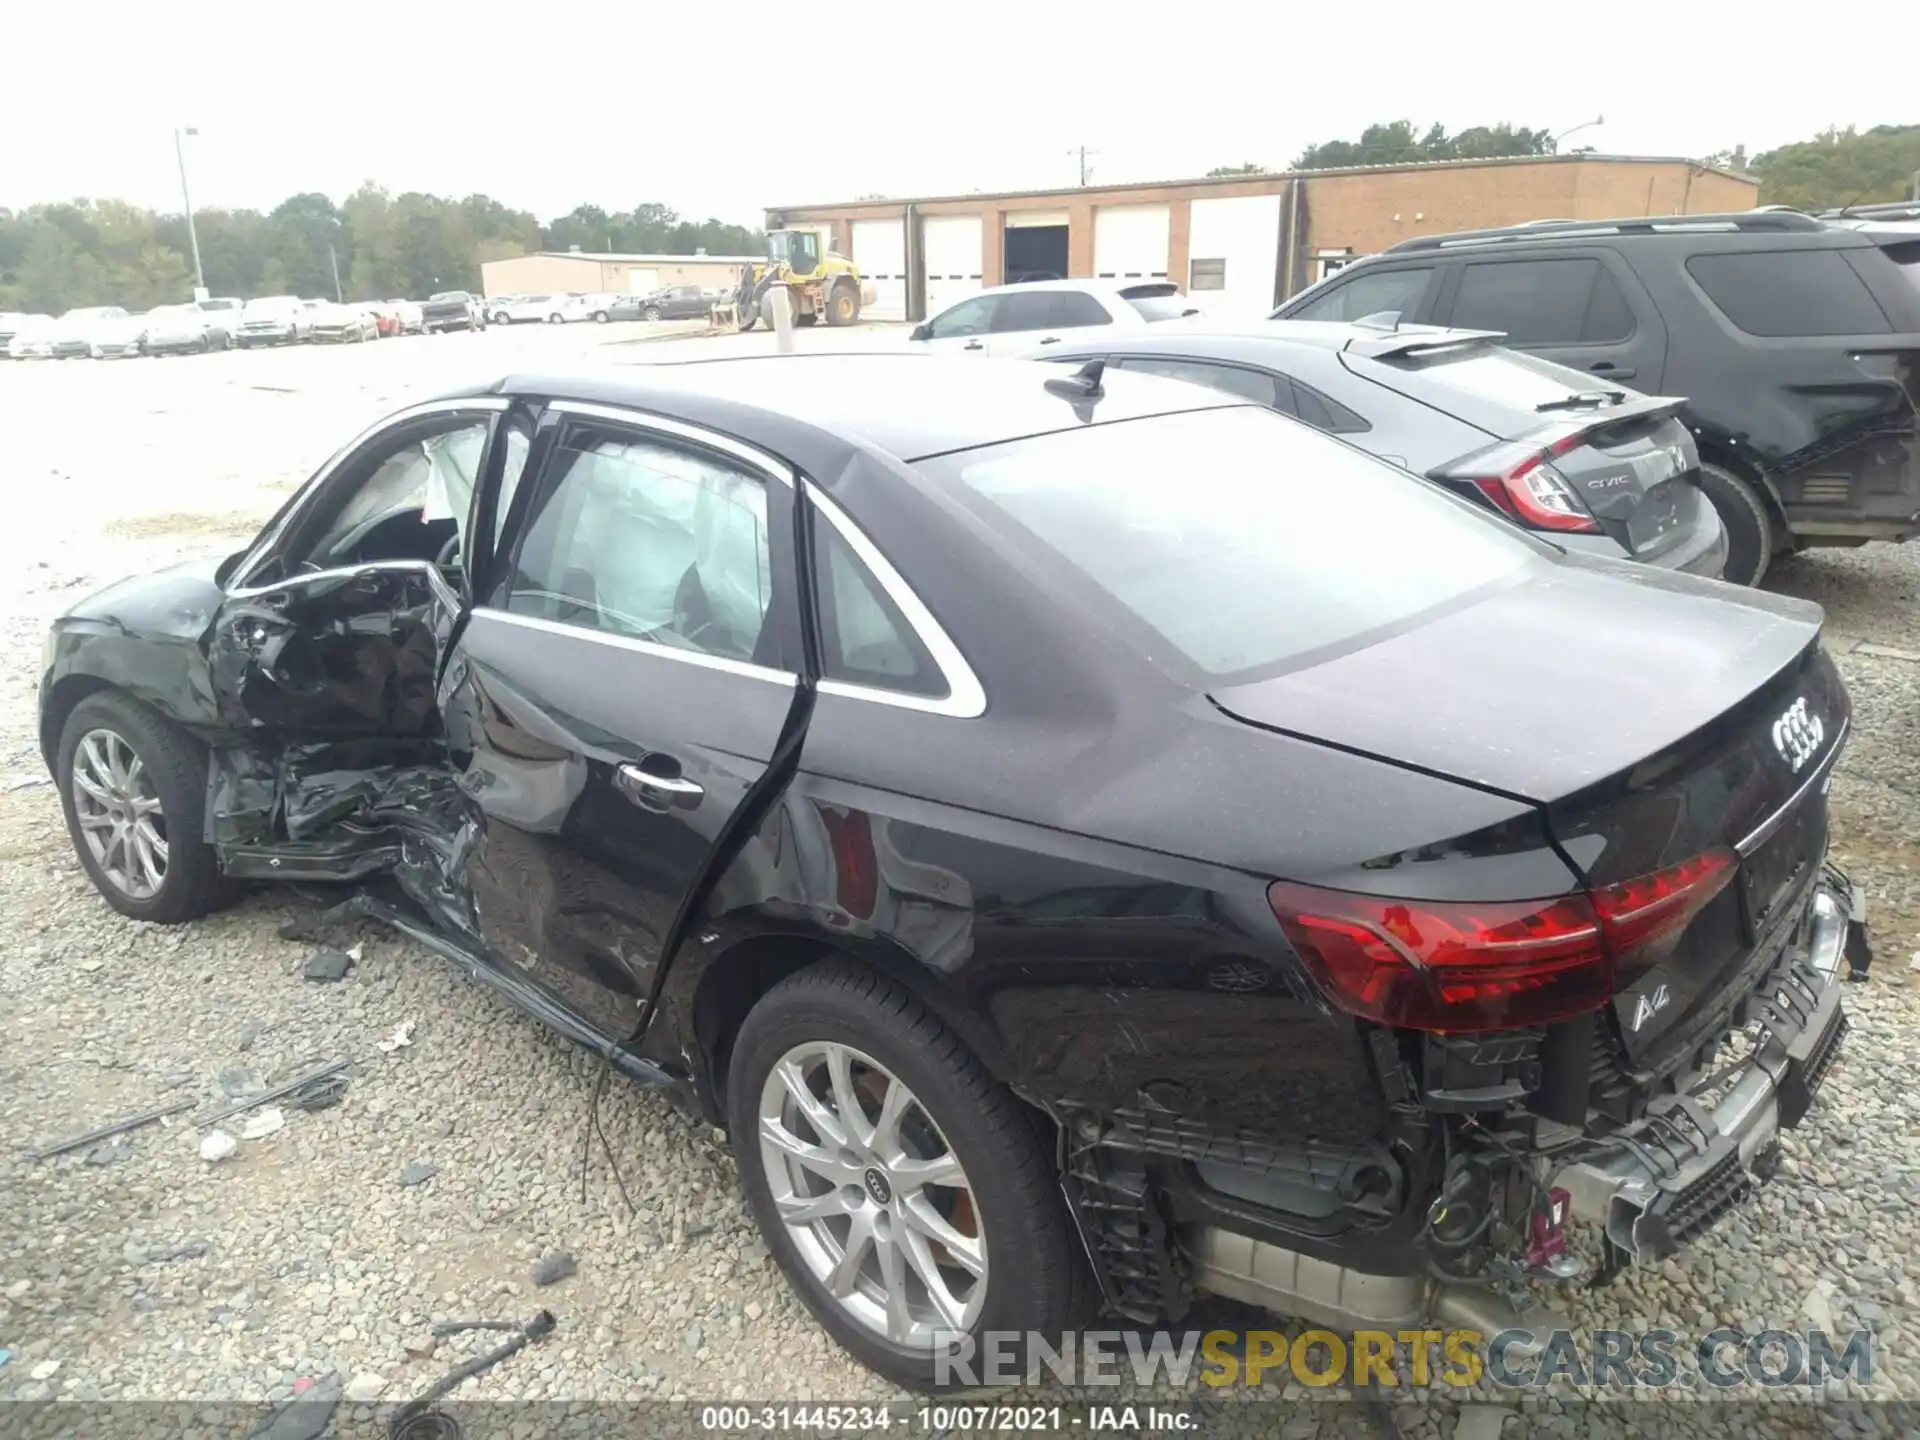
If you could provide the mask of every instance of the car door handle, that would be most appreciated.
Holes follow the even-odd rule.
[[[1050,345],[1060,342],[1061,337],[1054,335],[1049,335],[1040,339],[1037,343],[1041,345]]]
[[[1631,366],[1617,367],[1610,362],[1604,361],[1599,361],[1592,364],[1589,368],[1592,373],[1602,373],[1612,378],[1620,379],[1633,378],[1636,373],[1636,368]]]
[[[969,340],[962,348],[966,350],[981,350],[985,348],[983,344],[977,340]]]
[[[704,795],[704,786],[682,776],[665,776],[652,773],[633,763],[623,763],[616,768],[618,786],[628,797],[648,808],[696,808]]]

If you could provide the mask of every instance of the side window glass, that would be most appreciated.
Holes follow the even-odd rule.
[[[994,333],[1014,333],[1040,330],[1049,327],[1052,297],[1044,292],[1023,291],[1000,296],[992,320],[991,328]]]
[[[761,480],[722,460],[614,427],[586,424],[569,429],[551,463],[555,478],[538,495],[514,571],[504,583],[505,610],[738,661],[754,662],[772,590],[765,486]]]
[[[513,424],[505,430],[502,442],[506,447],[493,524],[493,540],[497,549],[503,533],[512,502],[525,469],[530,447],[530,436],[521,424]]]
[[[1236,395],[1273,408],[1279,408],[1273,378],[1264,372],[1186,359],[1159,357],[1143,357],[1124,360],[1124,368],[1191,382]]]
[[[847,683],[938,699],[950,693],[943,674],[882,587],[833,524],[817,514],[814,529],[814,560],[819,594],[825,677]]]
[[[1602,266],[1598,273],[1580,337],[1584,343],[1608,343],[1627,339],[1634,333],[1635,319],[1629,303],[1618,282],[1606,267]]]
[[[1001,297],[979,296],[962,302],[936,317],[929,325],[929,336],[936,339],[986,334],[993,322],[996,303]]]
[[[1296,379],[1291,379],[1288,386],[1294,399],[1295,413],[1303,421],[1329,434],[1346,434],[1366,432],[1372,428],[1366,420],[1351,410]]]
[[[1466,265],[1449,322],[1456,327],[1503,331],[1513,345],[1578,343],[1601,265],[1592,257],[1545,260],[1486,261]]]
[[[1045,323],[1047,328],[1077,328],[1112,324],[1112,318],[1098,299],[1085,293],[1074,291],[1054,291],[1050,297],[1049,316]]]
[[[1395,312],[1409,322],[1417,315],[1435,271],[1431,266],[1390,269],[1365,269],[1286,317],[1292,319],[1331,321],[1352,321],[1383,312]]]

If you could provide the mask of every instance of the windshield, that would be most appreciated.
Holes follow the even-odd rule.
[[[240,301],[230,298],[213,298],[198,303],[197,308],[203,311],[213,312],[230,311],[241,309]]]
[[[927,460],[918,467],[953,488],[1036,574],[1059,574],[1103,624],[1131,618],[1136,645],[1147,657],[1164,664],[1168,650],[1209,680],[1259,670],[1402,622],[1518,570],[1542,553],[1532,543],[1405,472],[1261,408],[1248,406],[1187,413],[1049,434]]]

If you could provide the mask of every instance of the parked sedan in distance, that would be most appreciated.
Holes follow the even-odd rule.
[[[402,298],[395,298],[384,302],[395,314],[401,334],[416,334],[421,332],[423,321],[422,307],[419,303]]]
[[[200,353],[226,348],[231,343],[229,332],[223,327],[234,322],[229,318],[219,318],[192,303],[157,308],[146,316],[145,353],[155,355],[194,352]]]
[[[17,319],[6,345],[7,358],[16,360],[53,358],[53,341],[58,323],[52,316],[44,314],[28,314]]]
[[[378,318],[363,306],[344,304],[324,304],[310,311],[309,339],[317,343],[362,343],[379,338]]]
[[[88,355],[95,359],[137,358],[143,354],[148,316],[122,313],[118,316],[99,318],[92,322],[88,331]]]
[[[354,912],[392,922],[638,1083],[659,1086],[729,1133],[749,1211],[797,1295],[843,1348],[897,1385],[937,1384],[939,1350],[1007,1330],[1059,1339],[1085,1296],[1152,1328],[1209,1291],[1337,1329],[1520,1324],[1506,1298],[1608,1265],[1664,1261],[1765,1182],[1777,1133],[1806,1117],[1845,1037],[1841,957],[1866,965],[1861,893],[1826,862],[1827,790],[1852,714],[1812,603],[1563,551],[1362,451],[1224,392],[1127,372],[893,354],[744,359],[497,379],[407,407],[346,444],[242,553],[119,581],[56,620],[43,652],[38,733],[79,864],[107,904],[140,921],[191,921],[250,879],[364,885]]]
[[[241,349],[261,345],[279,345],[299,343],[307,339],[311,329],[311,311],[299,297],[288,295],[255,298],[246,302],[234,340]]]
[[[1195,382],[1266,405],[1421,475],[1568,548],[1718,578],[1727,558],[1727,538],[1717,513],[1699,489],[1699,461],[1692,437],[1678,416],[1681,400],[1649,398],[1501,345],[1499,334],[1428,327],[1268,321],[1230,328],[1194,323],[1076,337],[1034,352],[1036,359],[1083,361],[1098,357],[1116,366]]]
[[[234,335],[237,331],[244,311],[244,301],[237,297],[225,296],[214,296],[195,303],[195,307],[205,316],[210,330],[218,335],[217,345],[221,348],[231,344]]]
[[[52,317],[44,314],[25,312],[0,312],[0,357],[10,357],[11,342],[18,336],[52,324]]]
[[[128,313],[122,306],[100,306],[73,309],[63,313],[56,322],[51,340],[52,358],[79,358],[91,355],[95,330],[100,324],[126,318]]]
[[[916,348],[977,354],[1023,355],[1033,345],[1051,345],[1072,334],[1101,326],[1133,330],[1156,323],[1200,314],[1200,310],[1169,281],[1123,282],[1092,280],[1066,280],[999,286],[966,298],[913,329],[908,338]]]
[[[560,323],[566,318],[565,311],[571,297],[563,293],[551,292],[498,298],[487,302],[487,317],[491,323],[502,325],[527,322],[543,322]]]

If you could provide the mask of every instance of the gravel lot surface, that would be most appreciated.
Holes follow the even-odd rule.
[[[33,733],[39,643],[48,619],[108,578],[237,544],[337,445],[385,411],[469,377],[584,359],[620,362],[772,347],[766,335],[617,345],[651,328],[584,325],[143,362],[0,365],[0,464],[11,503],[0,560],[0,1136],[0,1398],[276,1399],[331,1371],[362,1401],[407,1399],[484,1344],[424,1337],[444,1318],[525,1318],[544,1305],[561,1317],[556,1335],[461,1388],[466,1398],[886,1400],[889,1389],[838,1352],[789,1294],[751,1229],[724,1143],[656,1097],[612,1083],[599,1111],[635,1213],[597,1146],[581,1179],[594,1067],[588,1058],[389,931],[352,929],[328,942],[359,947],[358,964],[336,985],[301,978],[314,945],[279,939],[277,926],[315,906],[265,890],[190,928],[138,927],[99,902],[72,856]],[[1920,936],[1920,545],[1820,553],[1784,565],[1772,585],[1822,602],[1856,707],[1856,733],[1832,791],[1835,854],[1867,888],[1877,944],[1875,979],[1848,992],[1854,1032],[1811,1120],[1787,1138],[1777,1181],[1684,1257],[1564,1302],[1577,1327],[1875,1328],[1879,1344],[1872,1383],[1834,1387],[1829,1397],[1920,1398],[1920,1095],[1920,977],[1908,968]],[[313,1114],[286,1108],[284,1127],[210,1163],[189,1124],[156,1125],[65,1158],[33,1164],[25,1153],[152,1106],[264,1086],[341,1056],[357,1061],[342,1104]],[[1344,1433],[1367,1416],[1330,1408],[1291,1418],[1285,1434]],[[1404,1434],[1453,1434],[1456,1420],[1415,1409],[1402,1393],[1391,1417]],[[1549,1408],[1508,1425],[1571,1434],[1604,1427]],[[894,333],[803,334],[804,348],[894,345]],[[1502,1409],[1460,1418],[1458,1434],[1498,1434]],[[536,1287],[535,1265],[565,1253],[575,1272]],[[1719,1406],[1714,1420],[1674,1431],[1757,1428]],[[384,1052],[377,1043],[411,1021],[411,1044]],[[1519,1407],[1483,1381],[1478,1398]],[[1281,1429],[1248,1411],[1248,1433]],[[1278,1324],[1223,1310],[1233,1323]]]

